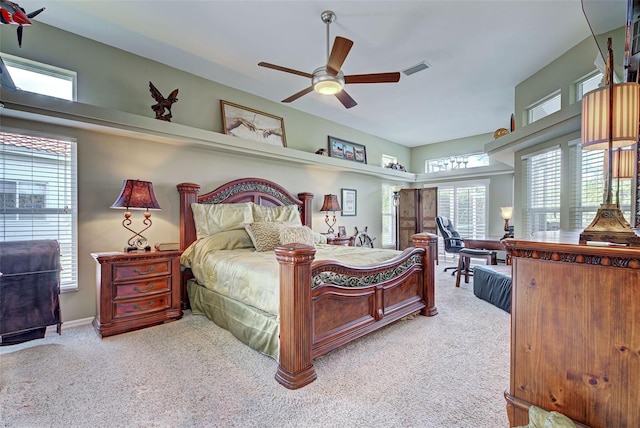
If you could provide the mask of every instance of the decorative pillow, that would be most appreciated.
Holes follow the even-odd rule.
[[[315,240],[314,233],[308,226],[290,227],[284,226],[280,233],[280,244],[299,243],[314,247],[315,247]]]
[[[246,224],[245,228],[251,239],[256,250],[260,252],[271,251],[280,245],[280,236],[281,230],[285,227],[283,223],[279,222],[253,222],[255,223]]]
[[[222,231],[244,229],[244,224],[254,222],[253,216],[252,203],[246,201],[245,203],[229,204],[199,204],[195,203],[191,204],[196,228],[196,235],[198,239],[218,233]]]
[[[252,204],[253,210],[253,221],[258,222],[284,222],[302,226],[300,212],[297,205],[277,206],[264,206]]]
[[[252,241],[247,231],[243,229],[244,230],[232,230],[220,232],[206,237],[201,240],[202,244],[201,245],[206,247],[207,251],[226,250],[253,248],[254,246]]]

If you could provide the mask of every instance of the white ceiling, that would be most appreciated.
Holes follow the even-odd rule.
[[[343,66],[344,74],[355,74],[400,71],[425,60],[432,68],[408,77],[403,74],[399,83],[347,85],[346,90],[359,104],[347,111],[335,97],[309,93],[288,106],[410,147],[491,132],[501,127],[507,127],[514,108],[514,87],[591,34],[578,0],[420,1],[162,1],[80,1],[38,0],[19,2],[28,13],[45,5],[46,10],[34,20],[60,28],[277,102],[310,85],[306,78],[256,66],[261,60],[310,73],[326,63],[326,27],[319,17],[324,10],[333,10],[338,18],[331,26],[331,44],[337,35],[353,40],[354,44]],[[28,43],[29,31],[26,27],[23,40]]]

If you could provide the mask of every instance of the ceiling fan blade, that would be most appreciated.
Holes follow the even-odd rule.
[[[400,81],[400,72],[393,72],[391,73],[379,73],[369,74],[351,75],[345,76],[345,84],[373,83],[394,83]]]
[[[326,67],[328,71],[336,75],[340,70],[349,52],[353,45],[353,41],[339,36],[338,35],[335,39]]]
[[[288,103],[296,100],[304,95],[313,91],[313,86],[309,86],[311,87],[306,88],[287,98],[281,101],[284,103]]]
[[[279,66],[277,65],[264,62],[262,62],[258,63],[259,66],[272,69],[289,73],[297,75],[311,79],[313,76],[312,74],[300,71],[285,67]]]
[[[343,90],[335,94],[335,95],[340,101],[344,106],[344,107],[348,109],[353,107],[357,105],[357,103],[351,96],[347,94],[345,90]]]

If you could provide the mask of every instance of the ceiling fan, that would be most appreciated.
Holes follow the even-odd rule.
[[[394,83],[400,80],[400,72],[346,75],[342,72],[341,68],[349,52],[353,45],[353,41],[339,36],[336,37],[330,53],[330,24],[337,18],[333,11],[324,11],[321,15],[322,21],[326,24],[327,40],[327,64],[316,69],[311,73],[301,71],[264,62],[257,65],[297,75],[311,79],[311,85],[283,100],[284,103],[289,103],[313,91],[325,95],[335,95],[342,104],[348,109],[357,105],[354,99],[343,90],[345,84],[380,83]]]

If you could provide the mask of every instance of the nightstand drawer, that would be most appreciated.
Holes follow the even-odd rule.
[[[168,309],[170,306],[170,296],[169,294],[132,301],[124,301],[120,303],[114,303],[114,319],[115,319],[152,313],[162,311]]]
[[[113,264],[113,281],[120,281],[136,279],[146,277],[162,275],[169,275],[171,268],[170,259],[166,259],[162,260],[144,260],[137,262],[122,264]]]
[[[170,277],[161,277],[155,279],[151,278],[146,281],[140,281],[128,283],[122,283],[114,284],[114,300],[120,300],[124,298],[138,297],[151,296],[160,293],[169,292],[171,288],[170,285]]]

